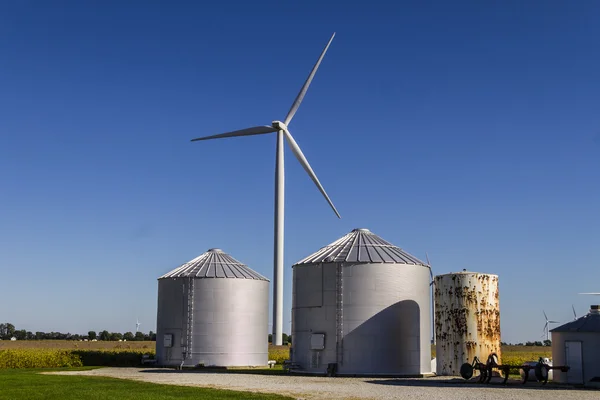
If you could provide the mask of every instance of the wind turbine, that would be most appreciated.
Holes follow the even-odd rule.
[[[548,318],[544,310],[543,312],[546,322],[544,328],[546,335],[546,339],[549,340],[550,340],[549,331],[549,325],[552,323],[561,323],[558,321],[548,320]]]
[[[287,128],[299,107],[319,66],[335,35],[334,33],[325,47],[301,89],[294,101],[284,121],[275,120],[269,125],[257,126],[225,133],[198,138],[191,140],[196,141],[232,137],[265,134],[277,132],[276,162],[275,175],[275,200],[274,223],[274,282],[273,297],[274,301],[273,314],[273,344],[282,345],[283,311],[283,264],[284,242],[284,137],[293,153],[338,217],[342,218],[339,214],[298,145]]]
[[[140,323],[138,318],[136,318],[136,333],[139,332],[139,328],[141,324],[142,323]]]
[[[574,320],[577,320],[577,317],[575,309],[573,304],[572,306],[572,310],[574,315]]]

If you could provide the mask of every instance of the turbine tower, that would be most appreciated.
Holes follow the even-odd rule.
[[[545,319],[546,322],[545,323],[544,329],[546,336],[546,340],[550,340],[549,329],[551,323],[561,323],[558,321],[548,320],[548,318],[544,310],[543,312]]]
[[[273,344],[282,345],[283,321],[283,272],[284,238],[284,138],[293,153],[338,217],[341,218],[339,214],[298,145],[287,128],[299,107],[316,73],[318,68],[334,37],[334,33],[325,47],[301,89],[294,101],[284,121],[274,120],[270,126],[266,125],[253,127],[215,135],[192,139],[192,141],[196,141],[232,137],[257,135],[277,132],[275,180],[274,242],[274,264],[273,311]]]

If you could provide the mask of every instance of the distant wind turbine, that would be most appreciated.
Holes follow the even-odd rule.
[[[192,141],[197,141],[231,137],[257,135],[277,132],[276,163],[274,229],[274,282],[273,297],[274,301],[273,314],[273,344],[282,345],[283,321],[283,265],[284,243],[284,137],[293,153],[338,217],[342,218],[339,214],[295,140],[287,128],[299,107],[316,73],[318,68],[334,37],[334,33],[322,52],[292,105],[284,121],[275,120],[269,125],[257,126],[225,133],[192,139]]]
[[[136,333],[139,332],[139,328],[141,324],[142,323],[140,323],[138,318],[136,318]]]
[[[548,318],[544,310],[543,312],[545,319],[546,322],[545,323],[544,330],[546,334],[546,339],[549,340],[550,340],[549,332],[549,328],[551,323],[561,323],[558,321],[548,320]]]

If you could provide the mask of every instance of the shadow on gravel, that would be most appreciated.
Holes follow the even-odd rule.
[[[592,389],[587,389],[554,383],[549,383],[545,385],[537,382],[529,382],[524,384],[519,380],[509,380],[505,386],[501,381],[495,382],[493,380],[488,384],[477,383],[477,379],[468,381],[458,378],[443,379],[445,380],[427,378],[421,379],[398,379],[376,380],[369,380],[365,382],[378,385],[417,387],[430,387],[435,388],[446,387],[461,387],[485,389],[488,388],[513,390],[511,389],[544,390],[594,390]]]
[[[139,371],[143,373],[168,374],[205,373],[203,374],[212,373],[244,374],[249,375],[285,375],[281,369],[238,369],[216,368],[192,368],[179,370],[171,368],[153,368],[151,369],[146,369]]]

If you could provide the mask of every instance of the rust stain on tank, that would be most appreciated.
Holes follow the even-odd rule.
[[[501,358],[500,330],[499,292],[497,275],[484,274],[471,272],[454,273],[435,277],[435,316],[437,371],[438,375],[459,375],[460,366],[465,362],[470,362],[477,356],[483,363],[491,353],[496,353]]]

